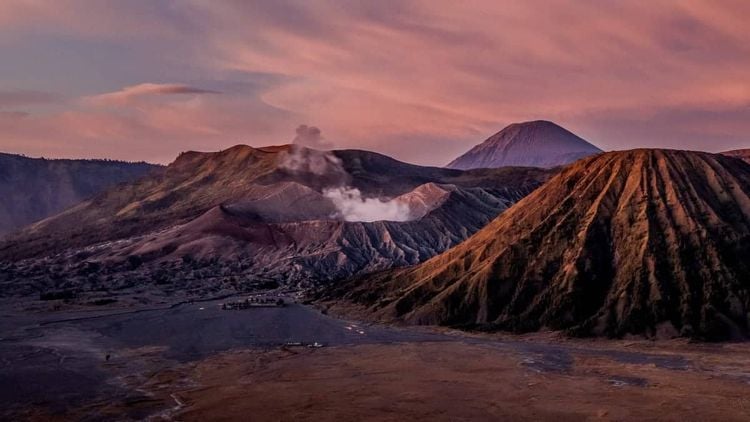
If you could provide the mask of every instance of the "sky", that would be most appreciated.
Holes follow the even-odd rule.
[[[370,149],[416,164],[443,165],[510,123],[538,119],[552,120],[605,150],[656,147],[717,151],[750,147],[750,2],[743,0],[675,1],[527,0],[521,1],[393,0],[289,1],[211,0],[1,0],[0,5],[0,151],[37,156],[73,158],[107,158],[168,163],[184,150],[214,151],[238,144],[257,146],[291,143],[301,130],[314,130],[320,147]]]

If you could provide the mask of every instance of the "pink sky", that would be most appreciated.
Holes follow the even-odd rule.
[[[511,122],[538,119],[553,120],[604,149],[663,147],[717,151],[750,146],[750,1],[439,1],[231,1],[3,0],[0,11],[0,151],[51,157],[104,157],[167,163],[185,149],[216,150],[240,143],[257,146],[290,142],[301,123],[320,128],[328,146],[369,149],[420,164],[442,165]]]

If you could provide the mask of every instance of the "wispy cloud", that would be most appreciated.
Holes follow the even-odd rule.
[[[0,115],[0,129],[3,135],[0,145],[2,150],[22,152],[32,155],[71,157],[113,157],[133,160],[144,159],[160,162],[169,162],[181,151],[191,149],[212,150],[240,143],[259,145],[277,143],[279,139],[288,139],[289,127],[283,123],[288,120],[288,113],[265,104],[254,96],[234,95],[213,95],[216,91],[177,84],[156,84],[146,83],[112,92],[70,102],[69,108],[47,113],[7,112]]]
[[[11,108],[53,103],[58,101],[60,99],[58,95],[52,93],[29,90],[0,90],[0,108]]]
[[[220,94],[217,91],[199,88],[181,84],[169,84],[143,83],[141,84],[125,87],[116,91],[87,97],[83,100],[89,104],[110,105],[124,105],[141,98],[165,96],[168,95],[191,95]]]
[[[260,2],[187,0],[182,2],[118,1],[87,2],[71,0],[44,2],[9,0],[0,5],[0,44],[29,42],[28,38],[65,40],[66,53],[91,62],[92,89],[62,113],[20,119],[49,129],[26,128],[24,144],[47,148],[57,138],[61,148],[77,145],[82,152],[100,135],[102,146],[116,138],[120,155],[122,142],[140,143],[134,152],[148,156],[150,150],[173,151],[195,146],[217,149],[236,142],[277,143],[289,141],[287,134],[301,122],[315,122],[337,146],[375,149],[405,160],[440,165],[509,122],[540,118],[555,120],[606,149],[652,146],[715,150],[746,147],[750,130],[750,3],[735,0],[626,2],[604,2],[593,0],[533,0],[521,2],[421,0],[407,2],[289,1]],[[264,80],[259,88],[245,93],[210,84],[156,84],[167,74],[170,81],[218,80],[228,84]],[[53,66],[29,68],[34,80],[43,80]],[[99,58],[90,46],[103,39],[111,49]],[[143,57],[129,56],[116,54],[131,49],[145,52]],[[132,81],[127,70],[154,77]],[[116,121],[118,130],[108,132],[101,121]],[[105,62],[114,75],[103,75],[97,65]],[[1,79],[2,86],[36,87]],[[74,125],[87,143],[69,135]],[[223,95],[212,95],[205,86],[217,88]]]

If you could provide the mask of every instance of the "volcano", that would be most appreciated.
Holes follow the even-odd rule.
[[[0,242],[0,280],[6,293],[15,294],[23,283],[25,291],[63,286],[122,289],[157,282],[176,290],[178,283],[193,283],[204,289],[232,282],[232,288],[267,282],[302,287],[397,266],[417,264],[463,241],[550,177],[551,171],[532,168],[509,168],[466,171],[410,165],[380,154],[356,150],[324,152],[288,145],[260,148],[241,145],[223,151],[206,153],[185,152],[162,171],[140,180],[115,187],[64,212],[23,229]]]
[[[516,331],[563,330],[570,334],[620,337],[630,334],[663,337],[684,336],[708,339],[747,337],[750,309],[750,165],[722,155],[670,150],[634,150],[607,153],[584,159],[568,167],[460,245],[415,267],[387,271],[354,280],[323,293],[337,305],[353,302],[370,317],[419,324],[441,324]]]
[[[428,183],[453,185],[457,188],[485,188],[502,192],[509,198],[519,198],[551,173],[532,169],[514,169],[468,172],[407,164],[379,154],[361,150],[346,150],[326,152],[286,145],[260,148],[240,145],[218,152],[185,152],[163,171],[142,179],[110,189],[66,211],[21,230],[0,242],[0,260],[11,260],[56,253],[66,249],[141,235],[186,223],[219,206],[237,213],[244,209],[243,218],[250,218],[253,212],[256,222],[287,222],[307,220],[327,219],[334,210],[330,201],[318,195],[327,188],[345,186],[355,189],[365,198],[395,198]]]
[[[508,126],[448,164],[448,168],[460,169],[493,168],[508,166],[528,166],[548,168],[568,164],[584,157],[602,152],[601,150],[583,139],[554,123],[540,120],[513,124]]]

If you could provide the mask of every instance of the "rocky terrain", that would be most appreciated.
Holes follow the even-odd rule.
[[[361,273],[419,263],[464,240],[547,179],[550,171],[528,168],[465,171],[415,166],[362,150],[325,152],[288,146],[261,148],[239,146],[215,153],[185,153],[162,172],[107,191],[63,213],[40,222],[6,238],[0,245],[0,279],[3,295],[37,296],[46,300],[66,300],[94,304],[111,302],[117,294],[155,286],[162,291],[184,294],[225,293],[283,286],[304,287]]]
[[[618,337],[635,334],[659,337],[683,336],[713,340],[746,337],[750,320],[750,165],[733,158],[706,153],[666,150],[636,150],[601,154],[580,161],[567,168],[460,245],[415,267],[382,272],[336,286],[322,295],[344,310],[353,301],[362,316],[418,324],[439,324],[519,331],[564,330],[569,334]]]
[[[0,236],[50,216],[104,191],[120,183],[133,181],[153,171],[158,171],[161,166],[144,163],[133,163],[105,160],[74,160],[31,158],[24,156],[0,153],[0,196],[3,200],[0,204]]]
[[[521,123],[511,124],[448,164],[448,168],[460,169],[493,168],[508,166],[530,166],[548,168],[569,164],[581,158],[603,152],[603,151],[567,130],[549,121],[531,121]]]

